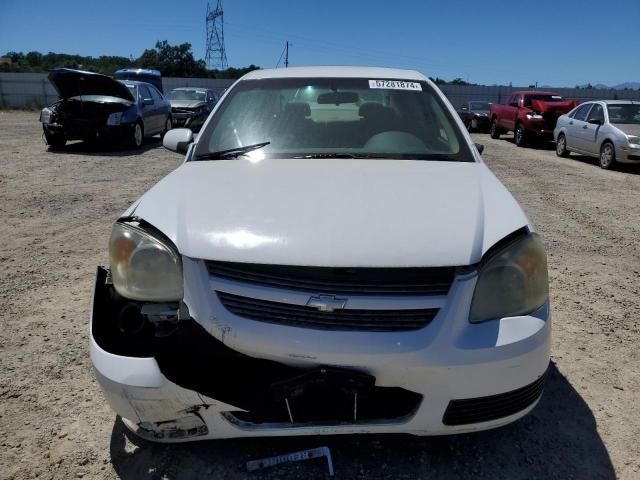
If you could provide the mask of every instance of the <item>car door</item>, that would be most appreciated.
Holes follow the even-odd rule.
[[[149,88],[150,91],[154,100],[155,113],[157,124],[159,131],[164,131],[166,120],[170,115],[170,105],[169,103],[155,86],[150,85]]]
[[[143,122],[145,136],[149,136],[155,134],[158,130],[158,121],[155,109],[155,103],[151,93],[147,85],[140,84],[139,91],[141,99],[140,109]]]
[[[578,132],[580,139],[581,149],[590,154],[599,154],[599,142],[598,140],[601,129],[605,122],[604,108],[599,104],[595,102],[587,115],[586,121],[582,127]]]
[[[584,128],[587,123],[587,116],[593,105],[593,103],[585,103],[576,110],[575,114],[568,124],[566,136],[567,144],[567,148],[584,151],[586,145],[585,140]]]
[[[515,127],[516,120],[521,103],[522,97],[519,95],[513,95],[509,103],[505,108],[505,113],[503,121],[503,126],[505,129],[513,131]]]

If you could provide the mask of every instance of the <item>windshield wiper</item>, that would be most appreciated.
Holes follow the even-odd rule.
[[[251,145],[213,152],[209,152],[195,156],[194,160],[206,160],[229,159],[233,159],[243,155],[257,149],[261,148],[270,144],[271,142],[267,141],[265,142],[259,143]]]

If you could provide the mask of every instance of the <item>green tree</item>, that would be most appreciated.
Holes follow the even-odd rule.
[[[172,46],[166,40],[157,42],[154,49],[147,49],[143,53],[136,61],[136,65],[142,68],[150,68],[159,70],[163,76],[186,77],[199,77],[206,76],[206,66],[203,60],[195,60],[191,51],[192,45],[188,43]]]
[[[450,82],[449,83],[453,85],[469,85],[471,84],[467,82],[462,79],[463,78],[458,77],[456,78],[455,78]]]

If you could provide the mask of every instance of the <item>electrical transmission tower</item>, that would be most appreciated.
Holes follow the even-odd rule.
[[[211,8],[209,2],[207,2],[206,27],[206,49],[205,60],[208,68],[212,69],[223,70],[228,67],[224,41],[224,29],[222,1],[218,0],[214,9]]]

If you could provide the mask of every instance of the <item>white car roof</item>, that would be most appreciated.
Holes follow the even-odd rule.
[[[631,99],[622,99],[620,100],[590,100],[582,102],[580,105],[588,104],[593,103],[603,103],[608,105],[625,104],[639,104],[640,102],[640,101]]]
[[[428,81],[428,78],[419,72],[412,70],[372,67],[336,66],[315,66],[311,67],[296,67],[273,69],[265,69],[255,70],[246,74],[242,78],[242,80],[276,78],[337,77],[344,77],[378,79],[399,79],[419,81]]]

